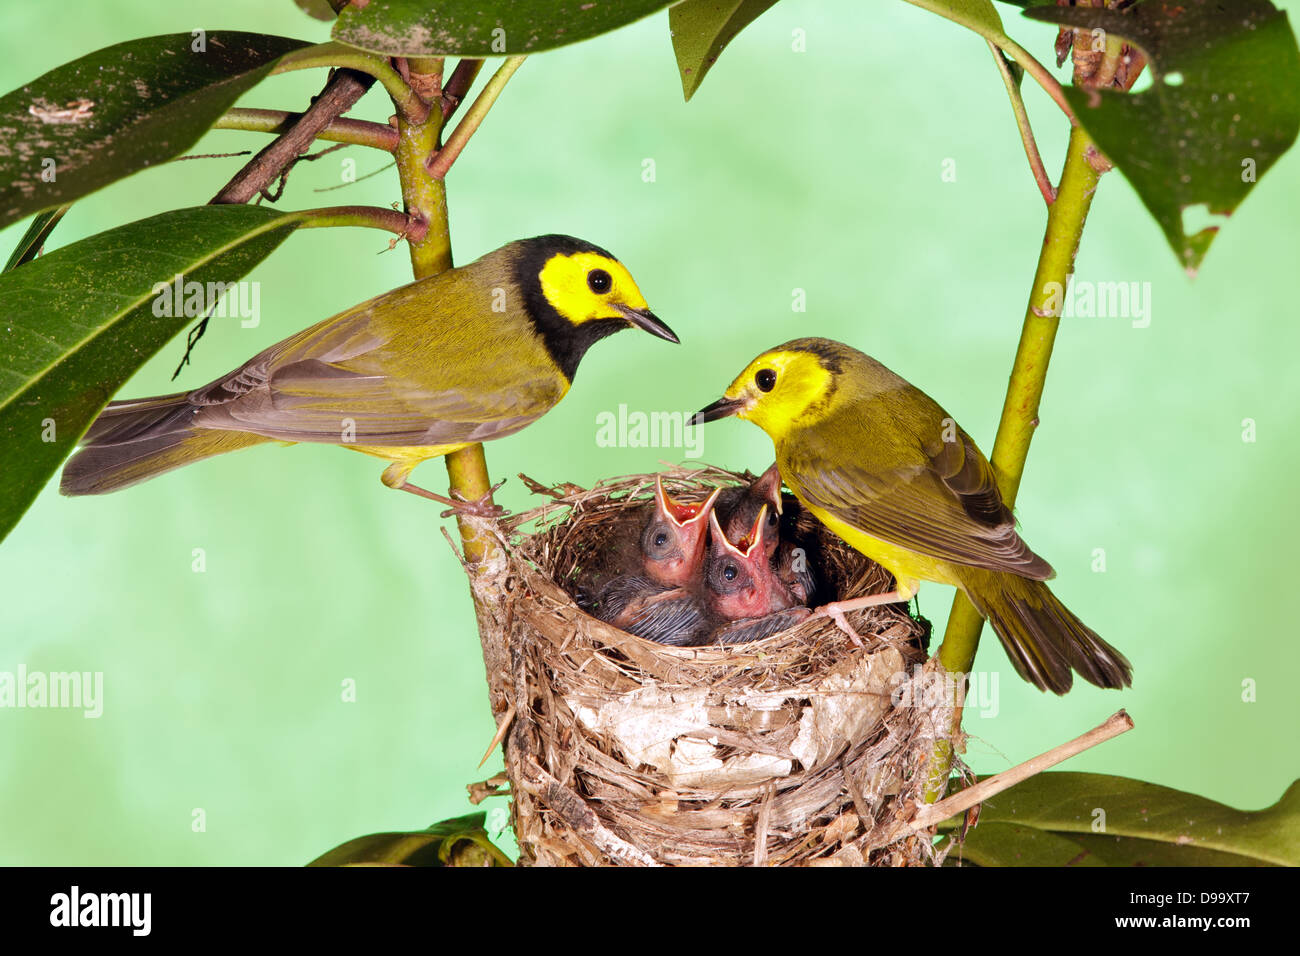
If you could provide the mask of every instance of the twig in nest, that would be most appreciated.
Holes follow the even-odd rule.
[[[584,488],[571,482],[564,482],[554,487],[547,486],[520,472],[519,477],[529,492],[548,496],[557,499],[585,492]]]
[[[753,866],[758,867],[766,867],[768,863],[768,856],[767,839],[771,824],[772,808],[775,791],[774,784],[769,782],[766,788],[766,793],[758,811],[755,829],[755,840]]]
[[[650,867],[662,866],[653,857],[624,840],[603,826],[594,812],[583,799],[542,768],[531,755],[523,761],[524,782],[539,799],[564,820],[566,824],[612,859],[625,863]]]
[[[510,784],[507,772],[503,770],[487,780],[467,785],[469,803],[476,806],[489,797],[510,795]]]
[[[482,767],[507,734],[515,716],[516,710],[513,701],[499,721],[497,729],[488,747],[477,767]]]
[[[954,815],[962,813],[977,804],[1081,752],[1115,737],[1133,728],[1134,724],[1127,712],[1121,709],[1102,724],[1090,731],[1004,772],[992,776],[979,783],[924,808],[909,824],[909,829],[915,832],[933,826]]]

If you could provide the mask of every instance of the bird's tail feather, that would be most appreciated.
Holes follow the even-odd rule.
[[[979,571],[982,579],[964,590],[995,631],[1019,675],[1041,689],[1063,694],[1072,686],[1072,670],[1091,683],[1104,688],[1121,688],[1131,685],[1131,665],[1123,654],[1103,640],[1062,604],[1044,583],[1003,572]]]
[[[187,392],[147,399],[111,403],[94,422],[83,439],[83,446],[64,466],[59,491],[68,496],[103,494],[124,488],[194,461],[272,440],[259,435],[244,432],[195,428],[192,424],[194,408],[187,400]]]

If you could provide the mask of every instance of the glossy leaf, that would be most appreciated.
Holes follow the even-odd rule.
[[[480,867],[507,867],[513,865],[507,856],[491,843],[484,827],[485,813],[475,813],[434,824],[426,830],[410,832],[382,832],[352,839],[325,853],[307,865],[317,867],[370,865]]]
[[[723,50],[742,30],[775,4],[777,0],[685,0],[669,9],[670,32],[686,100],[690,99]]]
[[[1076,7],[1037,7],[1024,14],[1036,20],[1106,31],[1140,48],[1153,68],[1153,86],[1138,93],[1065,89],[1073,110],[1096,143],[1128,179],[1162,229],[1183,266],[1194,274],[1218,231],[1218,223],[1203,226],[1184,218],[1188,211],[1202,221],[1231,214],[1265,172],[1293,144],[1300,129],[1300,53],[1286,15],[1265,0],[1149,0],[1124,12]]]
[[[174,210],[74,242],[0,276],[0,299],[5,305],[4,323],[0,325],[0,507],[0,539],[7,535],[102,407],[130,376],[180,330],[196,322],[196,314],[155,315],[155,286],[182,274],[187,282],[233,282],[248,272],[304,220],[304,214],[277,212],[259,207],[228,205]]]
[[[59,67],[0,99],[0,227],[37,211],[63,205],[144,168],[170,159],[185,152],[239,96],[261,80],[282,55],[306,44],[283,37],[218,30],[198,36],[188,33],[143,38],[111,46]]]
[[[1194,794],[1128,778],[1090,773],[1051,772],[1038,775],[982,803],[978,823],[955,854],[977,865],[1090,866],[1221,866],[1300,865],[1300,780],[1293,784],[1276,804],[1259,811],[1241,811]],[[960,826],[960,817],[944,822],[941,829],[951,831]]]
[[[343,9],[332,32],[333,38],[359,48],[391,56],[458,55],[476,57],[529,54],[560,47],[618,29],[669,5],[669,0],[628,0],[592,2],[573,0],[374,0],[362,6],[352,4]]]

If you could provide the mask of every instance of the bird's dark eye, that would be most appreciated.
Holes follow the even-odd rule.
[[[735,565],[727,564],[723,570],[723,577],[728,581],[734,581],[738,574],[738,570]]]
[[[662,547],[667,543],[668,537],[666,533],[660,532],[654,536],[654,545],[657,547]]]
[[[755,382],[759,389],[764,392],[770,392],[775,385],[777,376],[775,371],[769,368],[759,369],[755,376]]]
[[[603,269],[592,269],[587,276],[587,283],[589,288],[593,293],[600,294],[608,293],[612,285],[612,279],[609,273]]]

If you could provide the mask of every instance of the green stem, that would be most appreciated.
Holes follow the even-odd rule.
[[[422,228],[406,214],[387,208],[357,205],[349,206],[326,207],[302,211],[306,218],[298,228],[337,227],[361,227],[374,228],[392,232],[413,242],[422,237]]]
[[[990,21],[979,9],[979,4],[954,3],[949,0],[907,0],[913,4],[968,28],[1004,51],[1040,84],[1043,88],[1065,113],[1073,126],[1078,124],[1065,96],[1061,85],[1049,71],[1027,51],[1004,33],[997,17]]]
[[[1055,199],[1056,191],[1049,178],[1040,155],[1020,90],[1008,64],[1000,51],[992,41],[987,41],[1004,82],[1029,163],[1036,182],[1046,203],[1049,207]]]
[[[1006,36],[998,38],[990,38],[992,42],[1005,52],[1033,78],[1053,100],[1070,120],[1072,126],[1078,126],[1077,119],[1065,96],[1062,86],[1044,65],[1035,58],[1026,50],[1012,39]]]
[[[991,459],[1006,506],[1014,506],[1033,434],[1038,423],[1038,412],[1067,286],[1079,245],[1086,218],[1100,176],[1086,155],[1094,144],[1079,125],[1072,128],[1056,199],[1049,208],[1046,230]],[[962,592],[957,591],[938,658],[943,667],[951,674],[967,674],[973,664],[983,620]],[[937,743],[932,754],[927,800],[933,802],[945,793],[953,759],[951,740],[960,733],[961,709],[956,708],[949,740]]]
[[[293,51],[282,57],[271,70],[272,75],[303,69],[327,67],[344,67],[372,75],[387,90],[399,114],[414,121],[422,122],[428,112],[428,107],[385,59],[350,46],[332,41]]]
[[[483,64],[483,59],[463,58],[457,64],[450,78],[444,85],[440,104],[444,115],[444,124],[456,111],[472,86]]]
[[[317,139],[354,145],[368,146],[390,152],[396,150],[397,132],[393,127],[368,121],[340,118],[334,120],[324,129],[316,135]],[[213,124],[213,129],[227,129],[280,134],[286,132],[302,114],[278,110],[250,108],[231,108]]]
[[[399,116],[396,158],[406,211],[414,221],[425,226],[424,236],[408,243],[414,275],[419,278],[435,275],[452,267],[445,181],[430,175],[426,165],[427,158],[436,153],[444,119],[442,109],[429,110],[418,123]],[[489,493],[491,485],[482,445],[475,444],[445,456],[450,490],[468,500],[476,500]],[[479,562],[491,552],[493,544],[490,538],[480,538],[468,523],[458,518],[458,524],[466,562],[472,564]]]
[[[522,56],[508,57],[485,86],[442,147],[435,155],[431,155],[428,165],[428,176],[441,181],[464,147],[489,111],[510,78],[522,64],[526,58]]]

